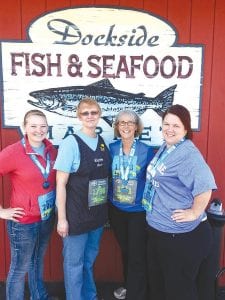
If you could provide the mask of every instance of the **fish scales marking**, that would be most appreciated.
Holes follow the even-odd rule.
[[[76,106],[78,105],[79,101],[85,97],[90,97],[98,101],[101,106],[103,119],[111,125],[114,117],[120,110],[127,109],[131,109],[140,114],[144,113],[148,109],[153,109],[161,116],[166,109],[173,104],[174,94],[176,88],[176,84],[163,91],[154,98],[148,97],[143,93],[134,94],[132,93],[115,89],[108,79],[105,79],[98,82],[85,86],[74,86],[54,88],[30,92],[30,95],[38,101],[28,100],[30,104],[54,113],[68,117],[75,117]]]

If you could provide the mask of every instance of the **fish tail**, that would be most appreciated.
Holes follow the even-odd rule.
[[[178,85],[174,85],[166,89],[156,96],[154,100],[156,101],[154,102],[160,103],[159,108],[156,108],[154,109],[161,117],[165,111],[171,106],[173,105],[174,97],[174,93],[177,86]]]

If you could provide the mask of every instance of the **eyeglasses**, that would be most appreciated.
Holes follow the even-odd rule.
[[[80,112],[80,115],[85,116],[89,116],[90,115],[95,116],[99,114],[99,111],[83,111],[85,112]]]
[[[130,127],[135,125],[136,123],[134,121],[130,121],[124,122],[126,121],[121,121],[117,123],[119,124],[118,125],[122,127],[125,127],[126,125]]]

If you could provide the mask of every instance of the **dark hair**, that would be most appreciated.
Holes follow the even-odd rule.
[[[184,126],[185,130],[187,130],[186,138],[191,140],[193,135],[193,133],[191,127],[191,118],[189,110],[185,107],[181,105],[177,104],[170,107],[164,112],[162,116],[162,120],[164,120],[165,116],[170,113],[171,114],[176,115],[181,121]]]
[[[143,128],[142,122],[140,118],[137,113],[131,110],[122,110],[124,111],[120,111],[117,115],[114,122],[114,135],[115,137],[119,137],[121,136],[119,132],[118,125],[119,127],[119,121],[120,121],[122,116],[127,115],[129,115],[133,120],[137,126],[137,130],[135,131],[135,135],[133,136],[137,137],[141,135]]]

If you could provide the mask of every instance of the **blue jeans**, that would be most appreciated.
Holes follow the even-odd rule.
[[[93,273],[93,265],[99,251],[100,240],[103,232],[103,227],[99,228],[88,232],[83,234],[77,235],[73,235],[63,238],[63,252],[64,260],[63,264],[64,268],[64,277],[66,293],[66,300],[93,300],[97,299],[97,293]]]
[[[43,264],[44,256],[54,225],[55,216],[51,216],[49,220],[28,224],[22,224],[11,221],[7,221],[7,226],[10,243],[11,253],[11,262],[6,284],[6,296],[7,300],[20,300],[24,299],[24,294],[25,276],[28,272],[28,281],[31,298],[33,300],[44,300],[49,298],[43,282]]]

